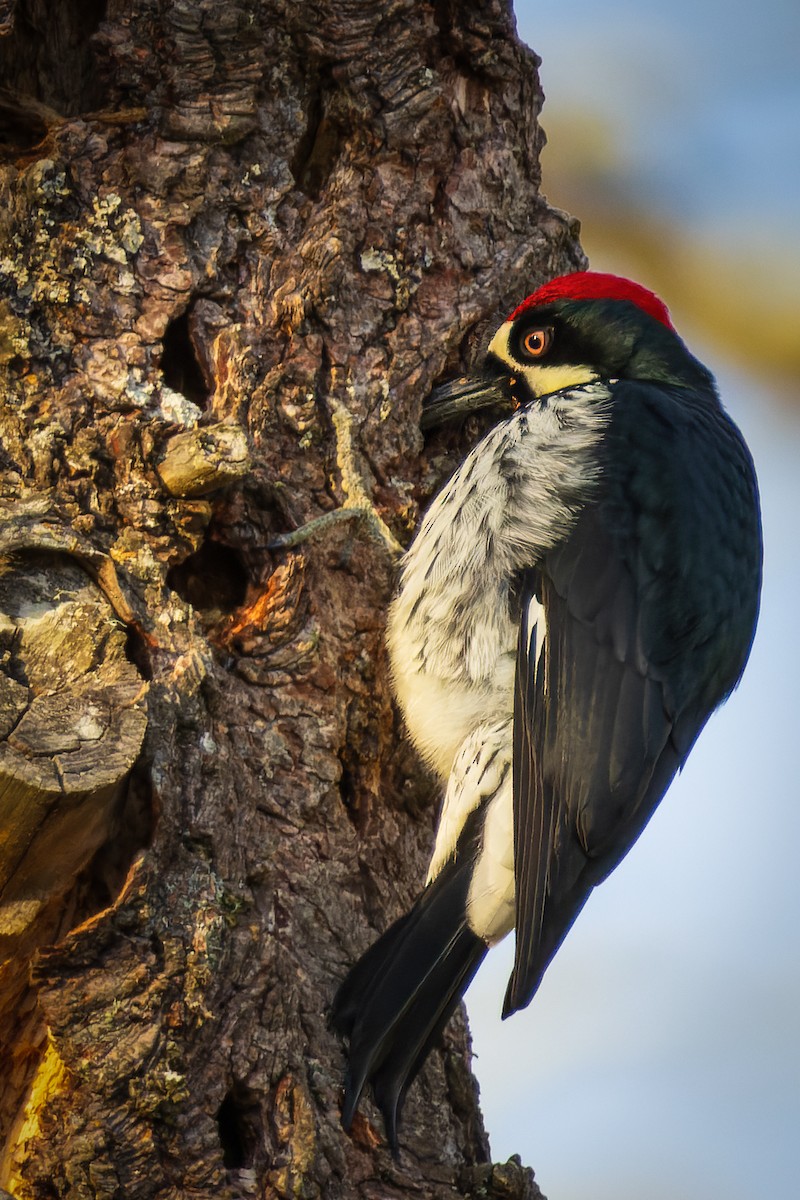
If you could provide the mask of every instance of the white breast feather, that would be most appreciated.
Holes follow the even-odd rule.
[[[597,448],[609,416],[607,386],[597,383],[549,397],[501,422],[476,446],[435,499],[403,561],[400,587],[390,611],[387,633],[395,692],[416,748],[448,783],[428,879],[433,879],[453,853],[466,818],[479,804],[487,804],[483,850],[471,885],[468,912],[471,926],[490,941],[505,934],[513,921],[513,812],[511,775],[514,680],[518,630],[511,616],[511,587],[518,572],[538,565],[544,554],[569,534],[598,477]],[[531,670],[538,670],[546,637],[546,618],[535,597],[522,617]]]

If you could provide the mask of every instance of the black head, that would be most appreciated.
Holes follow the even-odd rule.
[[[667,309],[652,292],[617,276],[591,272],[578,272],[555,280],[539,289],[523,302],[497,332],[489,346],[487,369],[507,373],[514,398],[520,403],[598,379],[632,379],[696,387],[712,384],[710,374],[689,352],[672,325]]]
[[[666,307],[654,293],[627,279],[609,274],[585,271],[564,275],[542,286],[518,306],[490,341],[483,378],[452,381],[435,390],[423,408],[423,428],[429,428],[459,414],[490,406],[517,407],[559,391],[598,380],[631,379],[704,391],[711,398],[715,396],[713,379],[707,369],[692,356],[675,330]]]

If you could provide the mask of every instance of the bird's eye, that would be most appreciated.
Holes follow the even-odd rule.
[[[553,327],[548,327],[530,329],[522,338],[522,349],[526,357],[536,359],[543,357],[549,349],[553,340]]]

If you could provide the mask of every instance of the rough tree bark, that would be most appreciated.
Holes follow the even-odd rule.
[[[347,501],[357,514],[364,488],[400,543],[464,443],[462,433],[422,442],[419,405],[435,381],[463,371],[485,327],[546,277],[584,264],[574,224],[539,197],[540,93],[535,56],[517,40],[506,0],[308,0],[7,0],[0,4],[0,179],[0,501],[0,1105],[3,1188],[21,1197],[537,1196],[531,1173],[515,1164],[491,1168],[462,1018],[454,1022],[407,1100],[401,1158],[393,1163],[369,1105],[349,1138],[338,1127],[342,1050],[326,1027],[326,1007],[346,968],[419,888],[430,845],[438,795],[403,738],[388,686],[382,624],[395,566],[390,542],[368,518],[338,523],[301,547],[269,551],[271,539]]]

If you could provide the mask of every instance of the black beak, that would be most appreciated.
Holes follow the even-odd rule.
[[[421,430],[426,431],[457,417],[464,417],[485,408],[500,407],[508,411],[512,408],[513,402],[510,392],[508,370],[500,372],[492,370],[482,376],[460,377],[433,389],[423,404],[421,419]]]

